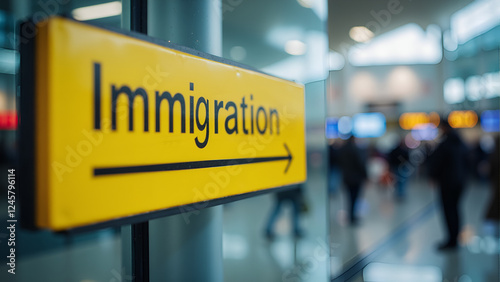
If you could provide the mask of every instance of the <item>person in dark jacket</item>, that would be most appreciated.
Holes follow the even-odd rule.
[[[500,220],[500,150],[499,145],[500,147],[500,140],[498,135],[495,140],[495,148],[493,152],[490,157],[490,175],[489,173],[491,184],[492,192],[489,205],[487,211],[486,215],[486,219],[498,223]]]
[[[341,179],[340,170],[338,166],[338,153],[340,148],[338,144],[338,142],[334,143],[333,143],[328,146],[329,150],[329,163],[328,186],[328,192],[329,196],[331,196],[336,195],[339,189]]]
[[[430,177],[438,184],[443,213],[446,224],[448,239],[438,246],[438,250],[452,249],[457,247],[460,224],[459,202],[464,189],[467,173],[467,167],[466,169],[468,149],[456,131],[449,125],[447,121],[443,120],[440,126],[443,133],[443,140],[430,157],[429,166]]]
[[[354,137],[350,137],[340,150],[338,156],[338,161],[342,174],[342,178],[348,193],[350,216],[350,223],[354,226],[357,222],[357,218],[355,212],[355,206],[363,183],[367,178],[367,173],[365,163],[362,157],[360,149],[356,146]]]
[[[388,158],[391,173],[395,176],[395,190],[396,196],[398,200],[403,200],[406,195],[406,186],[407,180],[412,172],[405,168],[409,161],[409,150],[405,143],[403,138],[398,145],[389,153]]]

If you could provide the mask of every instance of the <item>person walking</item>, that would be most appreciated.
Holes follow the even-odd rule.
[[[395,178],[395,195],[398,200],[404,200],[406,196],[406,184],[409,177],[412,172],[405,168],[409,161],[409,150],[404,141],[403,138],[398,145],[389,153],[388,160],[391,172]]]
[[[363,183],[367,178],[367,172],[364,160],[362,157],[360,150],[355,143],[355,139],[352,135],[340,149],[338,162],[342,173],[342,178],[348,194],[349,202],[349,213],[351,225],[356,225],[358,221],[355,210],[356,203]]]
[[[443,135],[443,140],[431,155],[429,163],[429,173],[431,178],[438,183],[440,198],[448,236],[447,240],[437,246],[439,250],[455,249],[458,245],[458,239],[460,227],[460,219],[459,204],[464,189],[467,173],[467,161],[468,149],[458,134],[455,129],[451,128],[447,121],[443,120],[440,125]]]
[[[287,202],[291,203],[292,209],[292,220],[293,230],[295,237],[300,238],[304,236],[304,233],[300,227],[299,218],[301,210],[301,206],[304,202],[303,189],[303,184],[299,184],[295,186],[283,191],[277,192],[275,195],[275,199],[274,206],[271,212],[266,225],[265,232],[266,237],[271,240],[275,238],[275,234],[273,230],[274,225],[277,220],[280,213],[283,208],[283,205]]]
[[[328,194],[329,196],[333,196],[337,194],[338,192],[341,180],[341,175],[340,170],[338,166],[338,153],[340,148],[338,144],[338,142],[330,144],[329,143],[328,149],[329,147],[329,163],[328,186]]]
[[[493,152],[490,156],[490,171],[489,175],[491,183],[490,183],[492,191],[490,198],[490,202],[487,209],[486,215],[486,219],[497,224],[500,220],[500,146],[500,139],[498,135],[495,140],[495,148]]]

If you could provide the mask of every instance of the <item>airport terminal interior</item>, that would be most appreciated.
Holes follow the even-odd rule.
[[[500,1],[491,0],[183,0],[0,0],[0,246],[0,281],[85,282],[150,281],[204,281],[253,282],[342,281],[489,282],[500,281],[500,186],[499,182],[500,80]],[[23,90],[34,86],[21,83],[20,67],[25,60],[21,22],[30,20],[40,25],[56,15],[125,34],[140,32],[155,40],[193,49],[219,57],[221,62],[303,85],[305,134],[291,137],[305,139],[303,168],[308,180],[283,187],[268,187],[261,193],[187,210],[177,214],[153,217],[146,221],[146,259],[137,252],[137,221],[72,232],[54,231],[49,228],[27,228],[24,215],[37,210],[20,198],[38,197],[23,188],[23,183],[31,183],[19,156],[26,150],[19,130],[32,115],[20,110]],[[272,135],[256,134],[248,141],[246,149],[259,153],[272,141]],[[166,76],[157,65],[143,71],[160,84]],[[283,162],[279,171],[253,175],[255,179],[282,177],[285,166]],[[118,195],[107,204],[118,207],[130,195]],[[287,126],[285,105],[280,117],[282,132]],[[210,147],[219,140],[210,127]],[[143,54],[135,54],[122,59],[140,61]],[[192,188],[169,186],[168,181],[164,186],[171,191]],[[203,95],[211,89],[195,88],[195,95]],[[216,77],[219,85],[232,84],[228,79]],[[108,208],[88,206],[89,213]],[[243,94],[233,94],[232,100],[239,103]],[[9,229],[13,218],[17,219],[15,229]],[[300,159],[288,155],[289,164]],[[138,189],[147,190],[147,180]],[[235,142],[228,142],[224,146],[238,146]],[[16,191],[15,202],[9,196]]]

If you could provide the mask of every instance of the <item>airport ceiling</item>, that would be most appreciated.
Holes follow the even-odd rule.
[[[470,0],[360,0],[329,0],[329,6],[328,10],[329,16],[328,24],[329,32],[329,48],[340,52],[341,44],[345,43],[351,45],[357,43],[349,37],[349,30],[355,26],[366,26],[374,32],[376,36],[394,29],[409,23],[416,23],[425,29],[429,24],[437,24],[444,30],[449,28],[450,16],[457,11],[474,1]],[[390,5],[394,5],[392,9],[388,8]],[[391,13],[391,10],[400,12]],[[390,19],[386,20],[388,15],[390,15]]]
[[[272,64],[291,56],[285,52],[283,48],[269,43],[270,31],[276,27],[298,27],[303,30],[324,30],[326,24],[322,24],[312,9],[302,7],[299,2],[306,3],[312,0],[222,0],[223,10],[224,57],[230,57],[229,52],[233,46],[243,46],[246,50],[246,57],[240,62],[259,68]],[[342,44],[352,45],[356,43],[349,37],[349,30],[355,26],[367,26],[375,31],[376,36],[408,23],[417,23],[424,29],[430,24],[439,24],[444,30],[448,27],[451,14],[473,1],[470,0],[328,0],[328,16],[329,48],[340,52]],[[71,0],[69,9],[111,1],[105,0]],[[120,17],[116,16],[94,21],[103,24],[112,24],[119,27]],[[19,5],[19,0],[1,1],[0,9],[10,10],[14,4]],[[396,5],[392,10],[401,10],[397,14],[391,13],[387,5]],[[27,0],[35,5],[45,1]],[[383,16],[390,12],[390,20]],[[376,15],[381,15],[379,19]]]

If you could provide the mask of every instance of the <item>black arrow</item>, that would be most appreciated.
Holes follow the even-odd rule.
[[[187,162],[160,164],[147,165],[131,166],[113,167],[95,168],[94,171],[94,176],[113,175],[117,174],[140,173],[147,172],[170,171],[194,169],[217,167],[248,164],[266,162],[288,160],[284,173],[288,173],[287,172],[292,160],[292,155],[285,143],[283,144],[287,152],[288,156],[286,156],[251,158],[232,159],[212,160]]]

